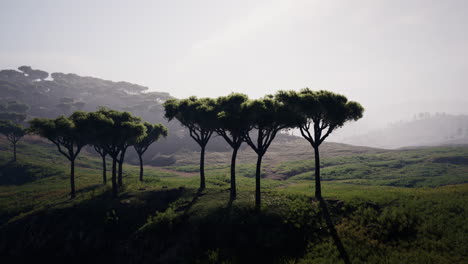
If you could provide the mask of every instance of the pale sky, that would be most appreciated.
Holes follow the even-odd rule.
[[[459,112],[467,112],[468,82],[468,0],[342,0],[226,1],[216,0],[170,1],[64,0],[50,1],[0,0],[0,69],[15,68],[23,64],[50,72],[74,73],[117,81],[127,81],[147,86],[152,90],[163,91],[180,98],[192,95],[213,97],[235,92],[245,93],[254,98],[283,89],[299,89],[305,87],[330,90],[344,94],[350,99],[362,103],[370,116],[396,105],[427,105],[429,112],[435,112],[438,103]]]

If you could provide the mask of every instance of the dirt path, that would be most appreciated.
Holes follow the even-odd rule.
[[[177,176],[184,177],[191,177],[199,175],[199,173],[197,172],[183,172],[167,168],[161,167],[147,166],[153,169],[165,172],[176,174]]]
[[[297,183],[290,182],[288,183],[287,183],[280,185],[275,188],[279,189],[284,189],[290,186],[297,185]]]
[[[273,160],[273,162],[269,164],[265,164],[262,169],[263,169],[263,174],[264,172],[266,174],[265,178],[276,180],[283,180],[287,178],[283,175],[281,175],[275,172],[275,168],[281,164],[282,162],[277,160]]]

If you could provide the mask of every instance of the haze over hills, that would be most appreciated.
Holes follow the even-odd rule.
[[[74,74],[55,73],[49,74],[45,71],[34,69],[28,66],[22,66],[22,71],[16,70],[0,70],[0,77],[0,111],[7,117],[10,112],[21,112],[20,120],[26,125],[26,121],[35,117],[55,118],[61,115],[68,115],[77,110],[90,111],[95,111],[100,107],[106,107],[121,111],[127,111],[151,123],[161,123],[169,128],[169,136],[165,139],[153,144],[146,155],[146,159],[152,159],[158,152],[165,153],[172,153],[181,148],[192,149],[198,149],[196,143],[192,140],[179,123],[165,121],[162,104],[165,100],[172,97],[166,92],[149,92],[147,87],[126,82],[115,82],[92,77],[85,77]],[[208,147],[213,150],[222,150],[227,147],[221,138],[215,138]],[[135,154],[130,150],[129,159]]]
[[[362,145],[380,148],[396,148],[416,146],[430,146],[460,144],[468,144],[468,115],[455,115],[443,113],[439,113],[431,114],[426,112],[414,116],[412,120],[395,122],[390,124],[383,128],[375,129],[365,133],[348,136],[341,134],[342,138],[338,141],[345,143],[356,145]]]
[[[23,66],[23,72],[15,70],[4,70],[0,71],[1,101],[17,100],[30,106],[30,108],[27,112],[28,118],[35,117],[54,117],[62,114],[67,115],[76,110],[95,111],[98,107],[103,106],[110,107],[117,110],[123,110],[130,111],[144,118],[153,122],[162,121],[161,111],[157,108],[164,101],[170,97],[169,93],[159,92],[148,92],[148,88],[143,86],[126,82],[115,82],[92,77],[85,77],[74,74],[54,73],[49,76],[47,72],[30,68],[29,66]]]
[[[342,0],[329,2],[303,0],[293,1],[239,1],[235,3],[210,0],[202,5],[197,3],[150,1],[145,0],[136,5],[125,1],[79,1],[71,8],[65,3],[52,3],[41,5],[34,1],[6,1],[3,7],[0,26],[5,34],[0,52],[0,69],[14,69],[22,63],[51,72],[71,72],[83,76],[94,76],[115,82],[123,80],[149,87],[142,92],[165,92],[177,98],[192,96],[219,96],[234,92],[245,93],[253,99],[281,89],[323,89],[342,94],[363,105],[366,110],[362,119],[333,133],[330,140],[342,142],[346,138],[384,129],[393,122],[411,120],[415,114],[423,112],[468,115],[468,92],[466,88],[468,67],[466,53],[468,38],[466,31],[468,5],[464,0],[442,1],[415,0],[410,2],[400,0],[366,1],[351,2]],[[385,146],[397,147],[402,144],[384,143]],[[121,18],[133,15],[131,23]]]
[[[15,70],[0,70],[0,100],[3,105],[13,101],[28,106],[25,112],[27,120],[34,117],[55,117],[63,114],[67,115],[77,110],[94,111],[102,106],[122,111],[128,111],[150,122],[163,124],[169,127],[170,135],[168,139],[157,143],[151,148],[148,156],[154,157],[159,152],[166,153],[172,153],[183,147],[194,150],[198,148],[177,122],[170,123],[165,120],[162,105],[165,100],[172,97],[169,93],[156,91],[150,92],[148,87],[123,81],[116,82],[93,77],[85,77],[74,74],[55,73],[49,74],[45,71],[33,69],[28,66],[22,66],[23,71]],[[440,103],[438,109],[451,111],[457,115],[442,111],[435,113],[430,103],[419,105],[411,103],[395,105],[394,107],[381,107],[381,113],[376,113],[371,110],[365,111],[365,118],[355,123],[351,122],[331,135],[330,140],[337,142],[360,146],[365,146],[381,148],[395,148],[413,146],[427,146],[449,144],[468,144],[468,116],[463,114],[461,100],[458,104]],[[222,151],[228,149],[223,141],[215,138],[209,145],[213,150]],[[418,109],[429,109],[430,111],[408,114]],[[382,119],[376,118],[382,113]]]

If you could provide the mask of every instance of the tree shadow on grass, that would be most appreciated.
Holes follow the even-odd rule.
[[[177,211],[183,211],[183,217],[186,218],[188,217],[188,214],[190,210],[193,206],[199,199],[203,194],[203,190],[198,189],[195,193],[192,199],[188,204],[177,209]]]
[[[87,187],[77,189],[76,192],[78,194],[82,194],[90,192],[93,192],[100,188],[104,187],[103,186],[102,184],[92,184],[94,185],[85,186]]]
[[[240,208],[233,205],[233,201],[229,201],[226,207],[214,212],[203,219],[203,222],[199,224],[200,233],[199,237],[200,251],[217,255],[218,260],[228,260],[234,263],[275,263],[282,259],[294,259],[303,255],[306,249],[308,239],[301,230],[291,223],[286,223],[283,216],[272,212],[257,211],[253,208]]]
[[[319,203],[323,213],[329,232],[332,237],[341,257],[345,264],[351,264],[349,257],[347,253],[335,228],[330,215],[326,202],[323,198],[318,198]]]
[[[114,200],[110,189],[92,198],[78,203],[70,201],[70,205],[64,204],[32,214],[0,228],[0,260],[10,258],[18,262],[34,257],[34,261],[45,259],[46,261],[64,259],[69,263],[192,263],[196,261],[203,262],[220,263],[225,260],[234,263],[276,263],[285,260],[294,260],[303,256],[310,241],[318,241],[329,234],[319,227],[322,217],[318,211],[311,211],[306,216],[300,211],[294,219],[288,210],[267,210],[257,213],[253,207],[236,204],[234,200],[229,200],[226,206],[215,206],[203,212],[191,210],[195,204],[199,203],[203,192],[195,192],[191,189],[179,188],[123,194]],[[186,203],[180,204],[188,195],[192,197]],[[303,212],[309,212],[306,207]],[[72,256],[72,260],[66,258]]]
[[[225,261],[229,263],[275,263],[287,259],[297,259],[304,255],[311,237],[317,238],[319,233],[323,233],[316,224],[321,218],[318,214],[315,221],[300,222],[304,224],[299,227],[292,222],[285,222],[283,211],[267,210],[257,213],[254,208],[243,203],[236,204],[235,200],[229,200],[225,206],[210,204],[204,206],[199,203],[223,197],[223,194],[209,193],[207,199],[199,199],[203,193],[196,192],[190,201],[177,207],[171,207],[167,211],[158,213],[147,227],[138,234],[138,239],[131,243],[132,256],[138,256],[137,263],[221,263]]]
[[[144,192],[137,195],[125,194],[116,199],[112,198],[111,190],[106,191],[90,199],[79,203],[71,202],[67,205],[62,203],[59,208],[55,207],[45,209],[31,214],[0,227],[0,259],[15,259],[18,264],[22,261],[43,259],[48,261],[53,260],[64,259],[68,256],[73,256],[72,264],[85,261],[91,263],[103,262],[122,263],[128,263],[127,249],[133,233],[146,223],[148,217],[158,211],[164,211],[174,201],[178,199],[187,191],[183,188]]]

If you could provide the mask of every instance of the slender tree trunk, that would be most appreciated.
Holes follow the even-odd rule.
[[[102,155],[102,163],[103,173],[102,171],[103,175],[102,173],[103,179],[103,184],[105,185],[107,183],[106,166],[106,159],[105,155]]]
[[[320,161],[319,150],[318,146],[316,147],[314,147],[315,159],[315,196],[317,199],[321,199],[322,197],[321,190],[320,171]]]
[[[205,153],[205,146],[203,146],[201,147],[200,162],[200,190],[204,190],[206,186],[205,181],[204,165]]]
[[[75,187],[74,174],[75,163],[74,159],[72,160],[70,160],[70,180],[71,192],[70,194],[72,199],[76,197],[75,191]]]
[[[143,181],[143,164],[142,155],[140,154],[138,154],[139,158],[140,166],[140,181]]]
[[[261,175],[261,167],[262,159],[263,155],[258,155],[256,169],[256,181],[255,200],[255,207],[257,211],[260,211],[261,205],[260,181]]]
[[[123,171],[122,169],[125,155],[125,151],[122,151],[120,157],[119,161],[118,162],[118,186],[121,187],[122,187],[123,183],[122,178]]]
[[[13,158],[13,162],[16,162],[17,161],[16,146],[17,143],[15,142],[13,142],[13,155],[14,153]]]
[[[123,183],[122,178],[122,172],[123,162],[119,160],[118,163],[118,186],[121,187],[122,187]]]
[[[112,185],[113,197],[117,197],[118,189],[116,178],[116,174],[117,174],[116,170],[117,160],[118,159],[114,158],[112,160]]]
[[[236,198],[236,179],[235,175],[236,167],[236,158],[238,150],[238,148],[234,148],[232,153],[231,164],[231,177],[230,181],[231,185],[231,189],[230,196],[231,200],[237,199]]]

